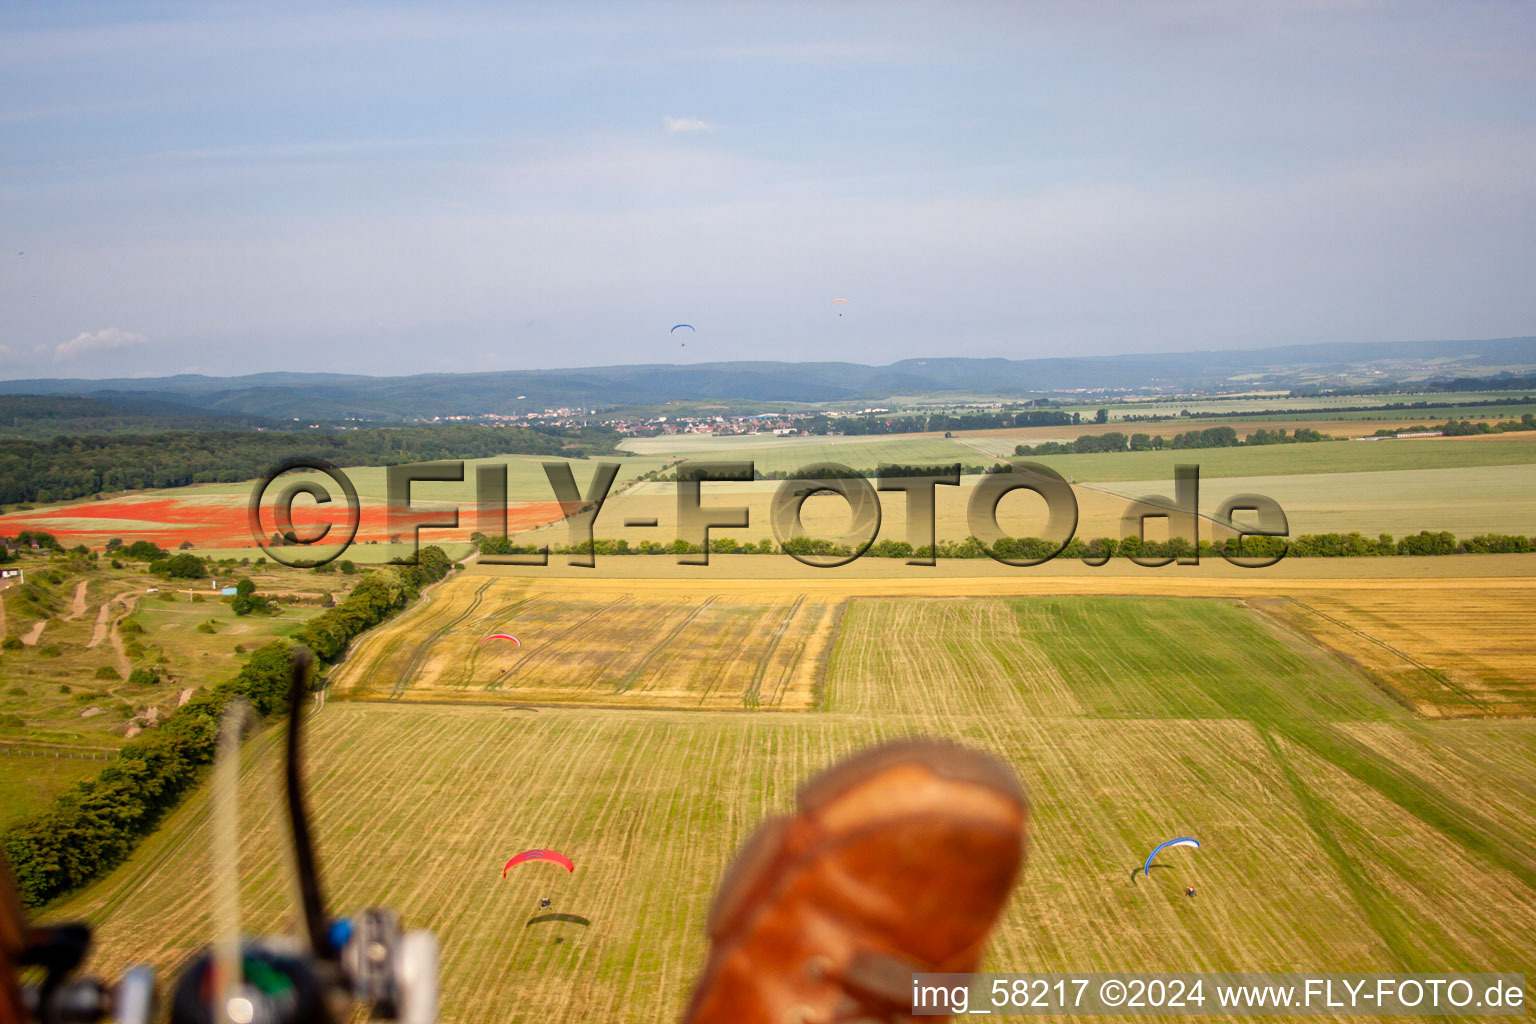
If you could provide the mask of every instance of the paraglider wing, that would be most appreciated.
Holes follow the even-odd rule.
[[[1149,874],[1150,868],[1155,857],[1164,849],[1184,846],[1196,848],[1200,847],[1199,840],[1189,837],[1183,837],[1169,840],[1157,846],[1148,857],[1144,865],[1143,874]]]
[[[520,641],[515,637],[508,634],[498,633],[487,637],[480,642],[483,644],[492,640],[503,640],[512,642],[516,646],[520,647]]]
[[[549,850],[536,849],[526,851],[515,856],[507,862],[502,873],[505,879],[508,870],[512,867],[523,863],[534,861],[550,861],[563,867],[569,872],[574,872],[574,864],[570,859],[555,851]]]
[[[669,333],[673,333],[679,329],[685,327],[696,334],[696,329],[690,324],[680,323],[671,328]]]
[[[831,300],[831,304],[843,303],[844,304],[849,304],[849,300],[842,298],[838,298]]]

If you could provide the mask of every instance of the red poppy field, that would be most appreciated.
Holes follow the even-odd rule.
[[[188,541],[197,549],[255,548],[255,539],[248,520],[247,496],[236,494],[202,494],[183,497],[131,496],[0,516],[0,535],[13,536],[24,530],[45,530],[66,546],[84,545],[101,550],[112,537],[129,543],[143,539],[173,549]],[[390,514],[384,502],[370,503],[364,499],[361,503],[357,543],[386,543],[394,537],[407,542],[417,526],[425,527],[445,517],[442,510],[418,509]],[[551,501],[511,503],[506,511],[509,531],[527,530],[563,517],[560,503]],[[333,534],[344,530],[345,524],[313,504],[294,503],[293,527],[301,537],[315,534],[323,523],[331,523]],[[423,539],[440,543],[468,543],[471,533],[482,527],[472,506],[461,509],[458,528],[429,528]],[[270,508],[262,508],[261,523],[264,537],[280,531]]]

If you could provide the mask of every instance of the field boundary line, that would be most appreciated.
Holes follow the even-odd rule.
[[[390,696],[398,699],[408,686],[410,678],[421,666],[431,645],[474,612],[481,602],[484,593],[494,581],[489,579],[475,591],[469,606],[457,616],[419,642],[398,675]]]
[[[833,605],[832,620],[828,628],[829,637],[820,662],[815,671],[812,682],[812,697],[811,710],[824,712],[831,710],[830,701],[831,695],[827,690],[827,681],[833,661],[837,658],[843,638],[842,629],[844,614],[855,598],[849,597]]]
[[[760,659],[756,670],[743,697],[744,706],[750,709],[760,706],[762,683],[772,660],[796,615],[808,596],[801,592],[789,608],[770,641],[767,649]]]
[[[1287,595],[1283,599],[1397,656],[1479,710],[1482,717],[1502,717],[1491,711],[1487,703],[1451,680],[1442,672],[1420,661],[1408,653],[1293,596]],[[1351,668],[1362,672],[1389,695],[1419,715],[1423,714],[1418,704],[1374,670],[1300,625],[1291,626],[1311,641],[1343,661]]]

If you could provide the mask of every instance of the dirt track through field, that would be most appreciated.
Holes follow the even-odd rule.
[[[73,597],[70,612],[63,617],[63,621],[71,621],[83,615],[87,608],[86,595],[88,581],[82,580],[77,584]]]

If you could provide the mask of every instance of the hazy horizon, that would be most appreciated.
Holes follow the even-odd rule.
[[[886,363],[943,356],[1026,358],[1233,350],[1318,343],[1524,337],[1536,322],[1536,184],[1529,171],[1536,153],[1536,7],[1327,1],[1234,9],[1198,0],[1141,6],[631,5],[510,6],[85,5],[0,12],[0,212],[4,229],[0,377],[11,379],[245,374],[283,370],[377,375],[752,360]]]

